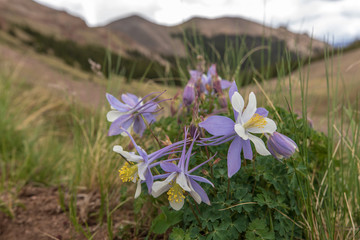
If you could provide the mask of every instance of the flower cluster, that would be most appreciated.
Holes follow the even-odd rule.
[[[126,161],[119,171],[120,179],[124,182],[132,182],[136,184],[135,199],[141,194],[141,184],[146,183],[148,193],[157,198],[166,192],[170,205],[173,209],[178,210],[183,207],[186,196],[190,195],[199,205],[202,201],[210,206],[209,197],[199,183],[205,183],[214,187],[211,181],[203,177],[194,175],[194,172],[212,160],[214,156],[206,159],[196,165],[192,151],[195,144],[201,148],[224,144],[231,141],[227,154],[227,162],[228,178],[233,177],[241,167],[242,154],[244,159],[252,160],[254,157],[252,144],[259,155],[272,155],[277,159],[288,158],[293,155],[297,148],[296,142],[277,132],[277,125],[272,119],[268,118],[268,112],[265,108],[257,107],[256,96],[252,91],[249,95],[247,105],[238,90],[235,82],[231,83],[218,77],[214,63],[206,75],[199,71],[195,70],[190,71],[191,78],[183,93],[183,101],[185,105],[191,105],[197,94],[211,95],[229,87],[229,98],[233,111],[234,119],[224,116],[218,115],[202,116],[206,119],[197,125],[213,136],[205,138],[199,138],[200,133],[197,128],[192,128],[190,137],[186,126],[183,140],[173,143],[168,139],[166,146],[149,154],[136,143],[130,132],[132,131],[141,136],[146,128],[146,122],[150,123],[156,121],[155,114],[160,110],[158,97],[162,94],[153,93],[141,98],[129,93],[121,95],[122,102],[110,94],[106,95],[112,109],[107,115],[107,119],[112,122],[108,135],[111,136],[120,134],[129,137],[137,152],[128,152],[118,145],[114,146],[113,150],[121,155]],[[267,144],[262,140],[262,136],[267,137]]]
[[[212,64],[208,70],[207,75],[203,74],[200,70],[189,70],[190,75],[190,79],[185,87],[183,95],[183,102],[185,106],[191,105],[194,101],[196,96],[200,96],[203,94],[207,95],[211,94],[218,93],[222,96],[222,90],[229,88],[231,86],[231,82],[222,79],[217,73],[215,64]]]

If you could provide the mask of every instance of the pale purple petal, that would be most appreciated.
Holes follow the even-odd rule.
[[[135,119],[133,127],[134,132],[141,136],[142,136],[143,133],[146,128],[146,126],[144,122],[144,121],[141,116],[136,116]]]
[[[127,94],[123,94],[122,93],[121,98],[123,101],[125,103],[132,107],[136,107],[135,106],[139,100],[137,99],[135,100]]]
[[[227,117],[223,116],[210,116],[204,121],[199,124],[199,126],[205,129],[211,134],[217,136],[230,134],[234,132],[234,121]]]
[[[228,176],[230,178],[237,172],[238,172],[241,166],[241,158],[240,154],[242,149],[242,142],[239,137],[236,137],[230,145],[227,156]]]
[[[164,171],[169,173],[172,172],[181,172],[181,169],[179,167],[172,163],[168,162],[162,162],[161,161],[160,166]]]
[[[106,97],[111,106],[115,108],[116,109],[121,112],[125,112],[129,111],[130,108],[124,104],[122,103],[116,98],[110,94],[108,93],[106,93]]]
[[[206,204],[210,205],[210,201],[206,193],[202,187],[192,179],[190,178],[189,177],[190,182],[192,186],[192,187],[197,194],[201,197],[202,202],[206,203]]]
[[[197,181],[209,184],[213,187],[214,187],[213,183],[207,179],[199,176],[193,175],[188,175],[189,177],[190,178],[196,181]]]
[[[121,116],[112,123],[110,127],[108,132],[108,136],[112,136],[116,135],[121,134],[124,130],[120,128],[128,129],[134,120],[131,116],[130,114],[126,114]]]
[[[254,112],[264,117],[267,117],[269,112],[264,108],[260,107],[261,108],[257,108],[256,112]]]
[[[232,83],[229,81],[225,80],[221,80],[221,87],[222,89],[226,89],[232,86]]]
[[[245,140],[241,139],[243,148],[244,158],[250,160],[254,159],[253,158],[253,154],[250,142],[250,140]]]

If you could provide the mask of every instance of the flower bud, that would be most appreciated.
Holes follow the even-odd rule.
[[[183,101],[185,106],[187,106],[191,105],[195,98],[195,93],[194,84],[193,82],[189,82],[186,86],[184,90],[183,97]]]
[[[271,154],[277,159],[288,158],[293,155],[296,149],[298,148],[296,143],[293,140],[286,136],[277,132],[274,132],[274,133],[268,136],[267,146]]]

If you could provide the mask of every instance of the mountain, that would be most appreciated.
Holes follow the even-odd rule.
[[[186,53],[182,37],[173,37],[177,35],[180,36],[186,31],[191,32],[194,28],[199,36],[203,36],[209,40],[218,36],[234,36],[239,37],[243,36],[271,38],[275,40],[284,41],[290,51],[297,52],[304,56],[308,56],[311,51],[316,54],[322,52],[324,48],[327,44],[321,41],[312,38],[306,34],[298,34],[290,32],[285,27],[274,28],[268,27],[245,19],[234,17],[226,17],[211,19],[197,17],[193,18],[188,21],[178,25],[170,27],[155,24],[139,16],[135,15],[112,22],[105,27],[117,34],[125,34],[134,41],[152,51],[164,55],[175,55],[184,56]]]
[[[293,33],[284,28],[271,28],[242,18],[226,17],[215,19],[209,19],[196,17],[176,26],[162,26],[135,15],[115,21],[103,27],[89,28],[84,21],[63,11],[54,10],[30,0],[0,0],[0,29],[14,36],[23,44],[42,54],[53,55],[61,59],[68,65],[77,66],[86,71],[91,71],[88,58],[103,64],[103,71],[116,68],[116,63],[121,61],[119,72],[123,73],[128,78],[141,78],[146,71],[147,78],[157,78],[167,76],[178,78],[180,74],[174,60],[174,56],[180,57],[182,66],[186,69],[188,53],[193,51],[192,47],[196,42],[196,38],[202,38],[205,55],[212,56],[216,54],[224,56],[226,49],[225,42],[235,45],[242,40],[247,50],[263,45],[271,47],[271,51],[265,51],[265,59],[260,52],[253,53],[250,60],[256,69],[260,67],[260,61],[266,59],[272,64],[271,68],[276,70],[275,64],[284,57],[286,47],[294,60],[297,52],[304,57],[311,53],[322,53],[326,43],[317,40],[313,40],[305,34],[299,34]],[[184,34],[188,42],[184,44]],[[105,52],[111,53],[109,58]]]

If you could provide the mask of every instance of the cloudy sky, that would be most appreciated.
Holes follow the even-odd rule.
[[[287,27],[294,32],[306,32],[321,40],[326,39],[332,43],[340,45],[358,38],[360,39],[360,0],[246,0],[138,0],[34,0],[37,2],[58,9],[64,10],[85,20],[89,26],[100,26],[108,23],[114,20],[134,14],[138,14],[156,23],[166,25],[174,25],[185,21],[194,16],[198,16],[210,18],[214,18],[222,16],[239,16],[275,27],[282,25]]]

